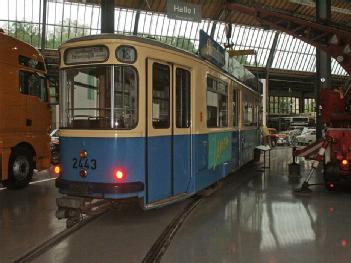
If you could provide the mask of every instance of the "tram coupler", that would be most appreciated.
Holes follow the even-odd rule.
[[[66,197],[61,197],[56,199],[57,206],[58,208],[56,212],[56,217],[59,219],[67,219],[66,223],[66,227],[69,228],[77,224],[82,220],[83,216],[81,208],[83,206],[84,202],[84,198],[80,197],[72,197],[64,196]]]
[[[67,219],[66,226],[70,227],[78,223],[83,219],[84,215],[94,215],[99,214],[105,211],[110,207],[111,203],[109,200],[78,197],[70,196],[65,196],[56,199],[57,206],[58,208],[56,212],[56,217],[59,219]]]

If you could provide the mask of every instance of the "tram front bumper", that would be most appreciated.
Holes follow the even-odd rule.
[[[104,183],[84,182],[68,181],[61,178],[57,178],[55,184],[57,188],[59,188],[60,192],[66,194],[82,196],[93,194],[99,194],[103,195],[110,194],[122,194],[135,193],[140,192],[144,190],[144,183],[140,182],[118,183]]]

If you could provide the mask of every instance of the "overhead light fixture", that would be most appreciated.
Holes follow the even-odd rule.
[[[339,41],[336,35],[337,34],[333,34],[333,36],[329,39],[329,43],[332,44],[337,45]]]
[[[343,53],[347,55],[351,53],[351,49],[349,44],[348,44],[344,47],[343,52]]]

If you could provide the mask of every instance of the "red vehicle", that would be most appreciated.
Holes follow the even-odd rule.
[[[318,166],[319,162],[323,160],[324,154],[329,157],[325,162],[324,177],[325,183],[328,189],[335,189],[335,186],[345,180],[351,179],[351,171],[350,167],[351,157],[351,89],[349,88],[344,95],[342,90],[332,90],[322,89],[320,93],[320,104],[322,108],[322,120],[326,128],[325,137],[324,139],[308,146],[304,151],[309,152],[320,149],[312,165],[315,170]],[[229,10],[233,10],[253,16],[263,24],[287,33],[320,49],[336,59],[349,75],[351,72],[351,52],[346,52],[349,48],[351,41],[351,32],[347,30],[328,23],[321,23],[309,21],[298,17],[287,14],[277,12],[257,6],[253,7],[234,3],[228,3],[225,7]],[[308,181],[312,174],[311,171],[304,184],[308,185]],[[326,40],[337,39],[337,41],[328,41]]]
[[[345,181],[351,181],[351,171],[350,167],[351,157],[351,131],[350,127],[351,121],[351,111],[345,106],[350,105],[351,98],[349,92],[346,92],[345,96],[341,95],[339,91],[329,90],[322,90],[321,93],[322,117],[323,121],[328,128],[326,130],[325,138],[329,143],[329,147],[326,156],[330,156],[326,161],[326,165],[324,171],[324,178],[326,186],[329,190],[333,190],[338,185],[339,185]]]
[[[282,133],[278,133],[278,131],[276,129],[272,128],[268,128],[270,135],[271,142],[271,146],[274,147],[278,145],[287,145],[288,143],[288,134]]]

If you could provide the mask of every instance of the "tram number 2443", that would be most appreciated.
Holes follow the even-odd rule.
[[[73,163],[73,168],[83,168],[95,170],[97,164],[96,159],[90,159],[92,160],[86,159],[82,159],[78,160],[77,158],[74,158],[72,159]]]

